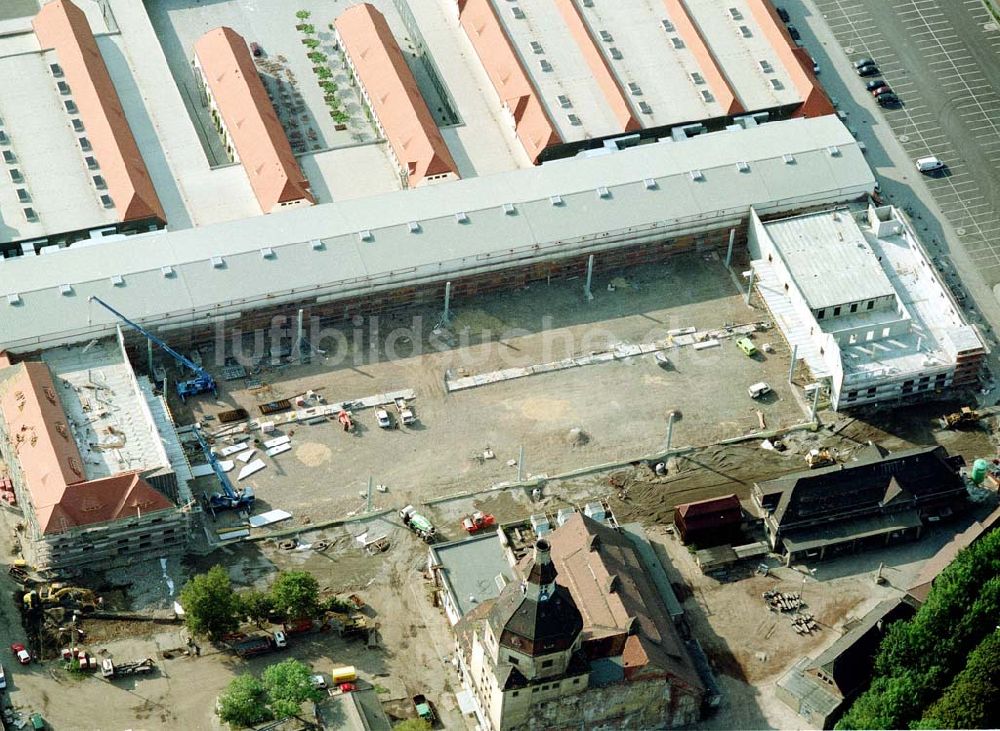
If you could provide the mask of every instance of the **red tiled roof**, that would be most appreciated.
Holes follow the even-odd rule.
[[[547,148],[562,142],[523,66],[495,11],[491,0],[458,0],[459,19],[498,95],[513,117],[516,134],[532,162],[536,163],[540,154]]]
[[[299,201],[315,202],[308,181],[302,172],[257,72],[251,53],[244,39],[230,27],[219,27],[208,32],[195,42],[194,49],[204,77],[262,210],[268,214],[281,204]]]
[[[41,48],[55,51],[97,160],[121,222],[154,218],[166,224],[164,212],[85,14],[69,0],[56,0],[44,5],[33,21],[33,27]]]
[[[740,510],[741,506],[739,499],[735,494],[729,495],[717,498],[712,498],[676,506],[675,510],[686,518],[690,518],[700,515],[715,514],[721,511],[729,510],[733,509]]]
[[[335,26],[343,47],[351,61],[361,84],[365,90],[397,160],[406,171],[411,188],[420,185],[429,176],[449,174],[459,178],[456,164],[439,130],[384,16],[370,3],[362,3],[347,10],[336,19]]]
[[[99,523],[175,507],[173,503],[133,471],[87,482],[81,457],[47,365],[39,362],[25,362],[15,366],[19,371],[3,382],[0,407],[10,439],[10,448],[14,453],[30,495],[39,527],[43,533],[56,533],[73,527]]]
[[[703,687],[697,672],[658,592],[629,538],[577,512],[562,526],[548,536],[552,558],[558,570],[558,581],[569,589],[584,622],[584,638],[601,637],[617,632],[628,635],[622,655],[627,678],[666,674],[672,676],[690,689],[700,692]]]

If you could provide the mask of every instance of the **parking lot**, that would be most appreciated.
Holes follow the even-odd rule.
[[[900,97],[902,105],[881,111],[911,159],[934,154],[946,163],[946,169],[926,179],[933,196],[955,230],[969,260],[990,287],[1000,284],[1000,247],[995,243],[1000,230],[1000,213],[996,204],[1000,183],[1000,69],[996,61],[1000,46],[1000,29],[979,0],[812,0],[849,59],[872,58],[877,62],[879,74]]]
[[[344,433],[336,421],[290,428],[292,450],[265,460],[268,467],[246,480],[256,487],[260,511],[269,505],[317,522],[363,510],[369,477],[388,492],[374,492],[374,507],[396,507],[461,490],[477,491],[518,476],[517,462],[522,445],[526,453],[521,476],[556,474],[596,464],[637,459],[665,447],[668,411],[676,411],[673,446],[701,445],[767,428],[787,427],[806,418],[787,381],[789,355],[779,333],[773,330],[754,334],[758,348],[769,342],[774,350],[748,359],[730,336],[703,350],[688,346],[673,349],[667,369],[648,354],[501,382],[449,394],[444,386],[446,372],[483,373],[506,367],[544,363],[603,350],[620,343],[647,343],[664,337],[669,329],[689,327],[707,330],[728,324],[767,321],[766,311],[747,307],[718,259],[684,254],[665,264],[636,268],[614,278],[615,292],[606,291],[607,279],[596,279],[596,301],[584,306],[580,281],[536,285],[515,295],[488,297],[455,309],[453,331],[464,346],[385,358],[388,341],[396,340],[404,317],[379,323],[380,334],[372,338],[366,323],[357,341],[347,332],[352,356],[329,349],[323,361],[257,374],[268,385],[264,391],[249,392],[240,381],[224,383],[219,402],[195,401],[195,420],[237,405],[258,417],[260,404],[315,390],[331,404],[400,389],[414,389],[417,424],[388,430],[378,428],[372,408],[356,410],[354,434]],[[759,400],[749,398],[746,387],[764,380],[775,390]],[[414,321],[434,324],[436,313],[413,311]],[[414,339],[428,336],[407,327]],[[204,478],[205,488],[216,489],[211,478]]]

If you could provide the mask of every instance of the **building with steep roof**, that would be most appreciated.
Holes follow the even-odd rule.
[[[699,717],[706,688],[653,577],[630,535],[576,512],[555,530],[534,541],[531,551],[516,563],[514,580],[506,584],[495,599],[481,601],[454,625],[464,685],[474,694],[482,726],[494,730],[615,725],[648,728],[670,728],[690,724]]]
[[[743,514],[741,503],[735,494],[678,505],[674,508],[674,523],[684,544],[692,543],[707,546],[728,542],[737,535],[742,524]]]
[[[268,214],[284,208],[315,204],[309,182],[301,170],[273,106],[259,77],[250,51],[245,40],[230,27],[218,27],[203,35],[194,45],[195,54],[194,67],[198,71],[216,122],[229,154],[243,166],[262,211]]]
[[[808,559],[821,560],[844,552],[885,545],[919,537],[925,520],[946,517],[965,507],[967,491],[959,469],[964,462],[962,456],[950,456],[942,446],[922,447],[891,453],[875,445],[870,445],[856,453],[854,461],[823,468],[801,472],[754,484],[751,498],[763,513],[765,526],[772,549],[783,552],[787,563]]]
[[[371,3],[362,3],[345,10],[335,21],[335,35],[344,52],[347,65],[357,81],[359,89],[377,127],[388,143],[390,155],[408,187],[459,179],[458,168],[421,93],[403,54],[384,16]]]
[[[672,126],[721,128],[737,114],[758,114],[769,120],[830,115],[835,109],[816,78],[811,56],[793,40],[768,0],[733,0],[723,9],[716,0],[665,0],[661,3],[581,2],[574,0],[510,5],[500,0],[453,0],[454,12],[491,81],[507,119],[533,162],[571,155],[577,149],[598,146],[601,140],[628,134],[652,139],[670,135]]]
[[[45,361],[20,362],[0,369],[0,453],[9,469],[17,505],[24,516],[25,533],[21,542],[26,560],[36,567],[69,573],[94,564],[113,565],[183,552],[187,542],[187,516],[177,506],[190,501],[190,471],[178,441],[164,400],[154,395],[148,381],[136,380],[119,342],[80,349],[48,352]]]

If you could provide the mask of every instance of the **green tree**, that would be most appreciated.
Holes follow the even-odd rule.
[[[296,17],[300,20],[306,20],[311,17],[311,13],[307,10],[303,10],[296,11]]]
[[[432,727],[428,721],[422,718],[414,718],[402,721],[393,726],[394,731],[431,731]]]
[[[312,24],[307,24],[302,27],[301,31],[307,35],[313,35],[315,32],[315,28]]]
[[[262,679],[269,698],[268,705],[276,718],[284,718],[299,715],[302,702],[322,700],[323,692],[313,687],[310,681],[311,671],[307,666],[294,659],[289,659],[268,667],[264,670]]]
[[[303,41],[304,45],[311,50],[315,50],[320,44],[319,40],[312,38],[308,38]],[[308,55],[311,59],[312,54]]]
[[[280,573],[271,588],[271,598],[275,610],[291,620],[310,618],[316,615],[319,609],[319,600],[318,596],[319,588],[317,580],[310,573],[303,571],[289,571]]]
[[[220,695],[218,709],[220,718],[225,722],[240,726],[249,726],[270,720],[274,717],[267,705],[267,691],[259,679],[249,674],[241,674],[232,680],[225,691]]]
[[[273,603],[269,593],[251,589],[241,594],[240,597],[243,614],[260,627],[268,620],[273,608]]]
[[[1000,627],[989,636],[970,654],[965,668],[960,672],[938,700],[927,709],[919,725],[925,728],[983,729],[1000,727],[1000,678],[997,674],[1000,663]]]
[[[224,635],[237,629],[240,624],[241,603],[238,595],[233,591],[228,574],[222,567],[217,565],[211,568],[207,573],[193,576],[184,586],[180,595],[180,602],[185,612],[185,622],[188,629],[194,634],[207,635],[215,641]]]

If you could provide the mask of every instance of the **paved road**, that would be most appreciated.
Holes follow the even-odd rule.
[[[953,227],[970,261],[990,288],[1000,283],[1000,77],[1000,29],[980,0],[813,0],[845,53],[852,59],[869,56],[877,60],[881,74],[903,100],[901,108],[884,111],[885,118],[910,158],[933,154],[947,162],[947,169],[927,181],[932,195]]]

